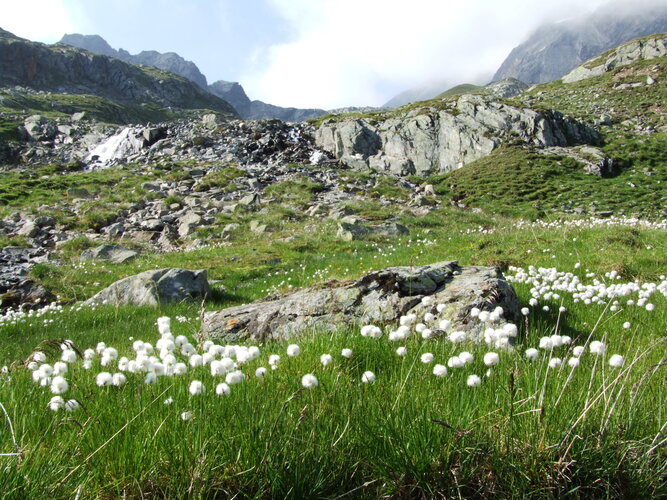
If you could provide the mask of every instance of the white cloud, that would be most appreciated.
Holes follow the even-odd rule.
[[[0,27],[16,35],[30,40],[51,43],[57,42],[65,34],[73,31],[74,24],[69,13],[62,0],[22,0],[20,1],[4,2],[2,8],[2,17],[0,21]]]
[[[510,50],[546,19],[560,19],[597,7],[605,0],[585,0],[576,3],[572,0],[469,0],[465,2],[456,0],[270,0],[294,33],[293,41],[268,48],[268,66],[257,73],[240,78],[249,95],[278,105],[329,108],[351,105],[380,105],[397,92],[433,79],[446,79],[455,83],[478,80],[483,75],[488,76],[495,71]]]

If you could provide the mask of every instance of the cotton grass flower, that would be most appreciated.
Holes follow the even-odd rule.
[[[494,366],[498,364],[499,362],[499,355],[495,352],[489,352],[484,355],[483,360],[484,364],[487,366]]]
[[[343,348],[341,352],[341,356],[347,359],[351,359],[353,355],[353,353],[352,349],[347,348]]]
[[[618,368],[622,367],[624,363],[624,357],[618,354],[615,354],[610,357],[608,362],[611,367]]]
[[[281,358],[278,354],[273,354],[269,356],[268,361],[269,365],[273,368],[277,367],[280,362]]]
[[[468,376],[466,383],[469,387],[476,387],[480,385],[481,385],[481,378],[477,375],[472,375]]]
[[[459,356],[453,356],[449,358],[447,362],[447,366],[451,368],[462,368],[465,364],[460,358]]]
[[[68,372],[68,367],[67,363],[61,361],[59,362],[54,363],[53,368],[53,375],[57,376],[60,375],[64,375]]]
[[[589,349],[591,353],[598,355],[603,354],[605,350],[605,345],[600,341],[592,341],[589,346]]]
[[[73,412],[79,409],[80,408],[80,404],[77,400],[71,399],[67,401],[66,401],[63,406],[64,410],[68,412]]]
[[[215,391],[218,396],[228,395],[231,393],[231,389],[229,385],[226,383],[221,383],[216,386],[216,387]]]
[[[577,357],[570,357],[568,361],[568,365],[573,368],[575,368],[579,366],[580,364],[580,359]]]
[[[331,355],[329,354],[322,354],[320,357],[320,361],[323,366],[326,366],[332,363],[333,361],[333,359]]]
[[[572,351],[572,355],[575,357],[579,358],[584,352],[585,349],[584,346],[575,346]]]
[[[193,413],[189,411],[183,411],[180,416],[181,420],[186,421],[188,421],[192,419],[193,415]]]
[[[530,361],[536,360],[539,356],[539,352],[537,349],[533,348],[529,348],[525,350],[525,355]]]
[[[127,381],[127,380],[126,376],[122,373],[114,373],[112,377],[112,385],[118,387],[123,386]]]
[[[111,373],[107,372],[100,372],[96,377],[96,385],[100,387],[113,385],[112,384],[112,382],[113,378]]]
[[[46,357],[45,353],[41,351],[37,351],[33,353],[32,358],[35,362],[41,363],[45,362],[47,358]]]
[[[267,372],[267,369],[264,367],[260,367],[255,370],[255,377],[258,378],[264,378]]]
[[[62,409],[65,403],[64,399],[60,396],[56,396],[52,397],[48,404],[49,409],[54,412],[59,410]]]
[[[316,377],[312,374],[307,374],[302,377],[302,378],[301,382],[303,387],[307,389],[309,389],[317,386],[318,385],[318,381]]]
[[[433,375],[437,376],[438,377],[444,377],[447,373],[447,367],[441,364],[435,364],[433,368]]]
[[[549,368],[553,368],[552,369],[560,367],[562,363],[562,360],[559,358],[555,358],[557,357],[550,359],[548,364]]]
[[[444,319],[440,321],[438,327],[439,325],[440,330],[447,331],[451,326],[451,321],[446,319]]]
[[[156,382],[157,380],[157,375],[156,373],[151,371],[152,372],[148,372],[144,380],[144,383],[147,384],[152,384]]]
[[[623,326],[624,329],[629,329],[631,327],[631,323],[627,321],[625,322],[624,322],[622,326]]]
[[[62,361],[68,363],[72,363],[76,362],[77,356],[75,351],[70,349],[66,349],[62,351],[61,358]]]
[[[465,364],[471,363],[474,359],[474,357],[471,353],[467,351],[462,351],[458,356],[461,361]]]
[[[396,348],[396,353],[397,355],[402,357],[407,355],[407,348],[403,346]]]
[[[173,397],[169,397],[162,403],[165,405],[170,405],[174,402]]]
[[[362,374],[361,381],[364,383],[370,383],[375,382],[376,378],[375,374],[371,371],[366,371]]]
[[[193,380],[190,384],[189,389],[190,394],[194,396],[194,395],[198,395],[202,394],[205,390],[205,386],[204,385],[201,381],[197,380]]]
[[[236,370],[227,374],[225,378],[225,382],[229,385],[233,385],[241,383],[245,378],[245,375],[240,370]]]
[[[425,364],[428,364],[432,362],[434,358],[434,356],[432,353],[428,352],[423,354],[422,354],[420,358],[421,362]]]
[[[525,316],[528,316],[530,312],[530,309],[526,307],[523,307],[521,310],[521,314]]]
[[[295,357],[300,355],[301,351],[300,347],[298,345],[294,344],[290,344],[287,348],[287,355],[290,357]]]
[[[68,390],[69,386],[67,381],[64,377],[60,376],[56,376],[52,379],[50,389],[53,394],[63,394]]]

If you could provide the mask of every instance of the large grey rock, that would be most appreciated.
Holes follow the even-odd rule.
[[[396,237],[409,234],[409,230],[406,226],[396,223],[387,223],[376,225],[365,224],[359,221],[351,222],[343,221],[339,221],[337,237],[346,241],[350,241],[364,239],[375,236],[380,237]]]
[[[163,303],[189,301],[204,298],[209,292],[206,270],[190,270],[174,268],[151,270],[117,281],[85,302],[89,303],[126,304],[156,306]]]
[[[350,325],[366,323],[394,323],[403,315],[411,313],[422,315],[427,312],[435,312],[436,304],[444,304],[446,309],[439,315],[452,321],[452,328],[482,335],[483,325],[469,314],[473,307],[491,311],[499,305],[504,309],[503,320],[514,322],[519,319],[519,303],[513,288],[505,280],[501,272],[496,268],[472,266],[460,267],[457,262],[452,261],[423,266],[389,268],[371,273],[355,281],[342,283],[335,281],[283,295],[271,296],[257,302],[207,313],[202,324],[202,333],[208,337],[233,342],[244,340],[261,341],[269,339],[284,339],[303,333],[321,330],[331,330]],[[433,298],[431,305],[423,305],[422,298],[427,295]]]
[[[79,259],[83,261],[90,260],[106,260],[115,263],[123,263],[135,259],[138,255],[138,253],[132,250],[116,245],[105,244],[91,249],[87,249],[82,252]]]
[[[529,109],[522,109],[498,102],[486,96],[476,95],[463,95],[443,109],[425,107],[405,114],[374,115],[372,122],[360,119],[331,120],[324,122],[316,132],[316,145],[336,156],[343,163],[355,169],[367,169],[398,175],[427,175],[452,171],[489,154],[506,141],[519,141],[535,147],[560,146],[597,143],[598,135],[592,128],[554,111],[539,112]]]
[[[40,115],[32,115],[25,120],[23,127],[26,134],[30,140],[39,141],[45,141],[52,140],[58,131],[56,125],[51,121]]]

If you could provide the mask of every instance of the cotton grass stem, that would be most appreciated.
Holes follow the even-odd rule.
[[[8,423],[9,428],[12,441],[16,453],[1,454],[0,456],[20,456],[20,448],[17,444],[13,427],[11,420],[3,404],[0,401],[0,407],[2,410]]]

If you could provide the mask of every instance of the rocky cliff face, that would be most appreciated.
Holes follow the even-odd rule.
[[[0,36],[0,86],[11,87],[16,86],[27,87],[33,90],[75,94],[91,94],[119,102],[145,106],[155,105],[183,109],[208,109],[229,117],[238,116],[233,108],[223,100],[203,90],[188,80],[164,71],[139,67],[108,56],[100,55],[66,45],[51,46],[26,40],[4,32]]]
[[[556,112],[549,111],[541,112],[513,107],[479,95],[465,95],[455,100],[442,102],[442,110],[431,107],[416,108],[404,116],[372,115],[367,119],[356,119],[328,120],[321,125],[316,134],[316,144],[352,168],[367,169],[399,175],[425,175],[448,172],[489,154],[503,143],[517,141],[537,147],[560,146],[597,142],[597,132],[587,126]]]
[[[97,35],[66,34],[60,41],[60,43],[84,49],[91,52],[112,57],[134,64],[142,64],[159,68],[184,77],[194,82],[204,89],[207,89],[207,83],[206,78],[200,71],[196,64],[191,61],[186,60],[174,52],[162,53],[155,51],[143,51],[138,54],[133,55],[123,49],[115,50],[101,37]]]
[[[639,1],[630,11],[627,3],[613,2],[602,7],[592,14],[588,16],[556,24],[545,25],[533,33],[528,39],[513,50],[495,74],[494,80],[509,77],[513,77],[528,83],[541,83],[556,80],[587,60],[603,52],[635,38],[667,31],[667,5],[652,4]]]

